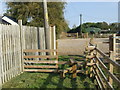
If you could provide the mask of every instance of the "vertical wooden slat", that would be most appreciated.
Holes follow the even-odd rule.
[[[50,43],[49,47],[50,45],[49,49],[50,49],[54,48],[51,46],[53,45],[52,43],[53,39],[52,34],[53,29],[52,31],[53,28],[51,27],[49,27],[49,45]],[[48,54],[53,55],[53,53],[51,52]]]
[[[15,41],[15,30],[14,30],[15,28],[13,27],[13,32],[12,33],[13,33],[13,69],[15,67],[16,61],[15,61],[15,42],[17,42]],[[13,77],[15,77],[15,71],[13,71]],[[15,70],[15,69],[14,69]]]
[[[14,76],[14,72],[12,68],[14,67],[14,55],[13,57],[14,53],[14,31],[12,26],[11,35],[11,66],[12,72],[11,73],[13,78]]]
[[[5,52],[5,48],[4,41],[5,43],[4,39],[5,41],[4,37],[5,39],[4,35],[5,29],[3,29],[3,24],[2,27],[2,54],[3,58],[2,63],[2,83],[6,82],[5,81],[4,68],[4,63],[5,55],[4,57]]]
[[[18,45],[17,42],[17,36],[18,38],[17,34],[15,34],[15,52],[14,50],[15,54],[14,53],[15,61],[15,77],[18,73],[17,67],[17,63],[20,62],[18,60],[20,59],[17,59],[17,48],[18,50],[17,45]],[[14,27],[14,33],[18,33],[17,32],[17,29],[16,28],[18,27]]]
[[[3,64],[2,66],[3,62],[2,51],[2,25],[0,25],[0,89],[2,89],[2,77],[3,73],[2,75],[3,69],[2,71],[3,68]]]
[[[10,47],[10,58],[9,56],[10,60],[10,69],[12,69],[12,35],[12,31],[9,30],[9,35],[10,33],[9,40],[10,45],[9,43]],[[10,74],[10,78],[12,78],[12,70],[11,70]]]
[[[10,61],[9,56],[9,34],[8,29],[9,31],[9,27],[8,25],[6,32],[7,39],[6,37],[7,41],[7,48],[6,52],[7,58],[7,67],[8,65],[7,69],[6,74],[7,72],[7,82],[10,78],[10,72],[8,72],[9,70],[9,63],[10,63],[9,59]]]
[[[56,50],[56,30],[54,29],[56,29],[54,25],[52,28],[52,49]],[[56,55],[55,51],[53,54],[54,55]]]
[[[19,26],[20,27],[19,30],[19,38],[18,38],[20,41],[20,48],[19,46],[20,52],[20,57],[21,55],[20,59],[19,64],[20,62],[20,70],[21,72],[24,71],[23,64],[23,43],[22,45],[23,41],[23,33],[22,20],[18,20]]]
[[[5,82],[7,81],[6,71],[7,69],[7,60],[6,62],[7,58],[6,55],[7,57],[6,52],[6,47],[7,43],[6,34],[6,26],[4,32],[5,30],[4,35],[4,39],[5,37],[4,42],[5,40],[4,45],[5,45],[4,49],[5,47],[4,59],[4,70]]]
[[[40,42],[39,40],[40,44],[40,49],[45,49],[46,45],[45,47],[45,33],[43,28],[39,28],[39,36],[40,40],[39,38]],[[41,55],[45,55],[47,53],[44,52],[42,53],[41,54]]]
[[[56,48],[58,51],[58,41],[56,41]],[[56,56],[58,56],[58,52],[59,51],[55,52]],[[57,60],[58,62],[58,57],[56,58]],[[56,65],[58,68],[58,63]]]

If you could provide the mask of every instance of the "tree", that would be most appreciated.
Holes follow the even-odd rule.
[[[108,30],[109,29],[109,25],[105,22],[98,22],[97,24],[96,22],[96,27],[99,28],[101,28],[101,30]]]
[[[7,4],[8,8],[6,13],[5,14],[5,15],[10,16],[16,19],[17,20],[22,19],[23,21],[23,25],[28,25],[40,27],[43,27],[44,23],[43,14],[44,16],[43,11],[43,7],[42,2],[10,2],[8,3]],[[69,29],[65,19],[64,18],[64,11],[66,3],[62,2],[48,2],[48,9],[49,23],[50,25],[54,25],[56,26],[56,30],[57,34],[59,34],[63,31],[65,31]]]
[[[112,23],[109,25],[111,32],[117,32],[118,30],[118,23]]]
[[[76,27],[75,23],[72,28],[75,29]]]
[[[82,26],[82,32],[84,33],[88,32],[85,30],[88,28],[96,28],[102,30],[107,30],[111,27],[105,22],[96,22],[98,23],[86,22],[88,23],[83,23]],[[74,32],[75,33],[79,31],[80,29],[79,30],[80,26],[77,27],[72,29],[68,32]]]

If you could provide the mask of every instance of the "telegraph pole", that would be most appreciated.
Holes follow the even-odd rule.
[[[82,35],[82,14],[80,14],[80,35]]]
[[[46,49],[50,49],[50,33],[48,20],[48,16],[47,5],[47,1],[45,0],[43,0],[43,4],[44,18],[44,23],[45,35],[45,39]]]

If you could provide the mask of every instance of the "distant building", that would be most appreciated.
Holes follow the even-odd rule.
[[[19,24],[15,21],[16,20],[12,18],[7,16],[0,16],[0,24],[4,24],[13,25],[17,25]]]

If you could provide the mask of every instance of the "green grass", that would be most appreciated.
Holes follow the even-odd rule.
[[[31,73],[25,72],[20,75],[15,77],[7,82],[3,84],[3,88],[95,88],[95,84],[93,83],[89,77],[84,74],[78,74],[76,80],[71,78],[71,75],[70,74],[66,74],[66,77],[64,79],[60,78],[60,74],[58,73]],[[67,61],[70,59],[68,58],[73,58],[78,61],[82,59],[84,59],[84,57],[82,56],[59,56],[59,61]],[[66,65],[64,67],[60,66],[59,67],[60,69],[64,69],[70,66]]]
[[[66,75],[66,78],[65,79],[61,79],[59,75],[60,74],[54,73],[28,73],[26,72],[14,78],[7,82],[3,85],[3,88],[95,88],[95,87],[91,80],[83,74],[78,74],[76,81],[75,79],[74,81],[71,77],[71,75]]]

